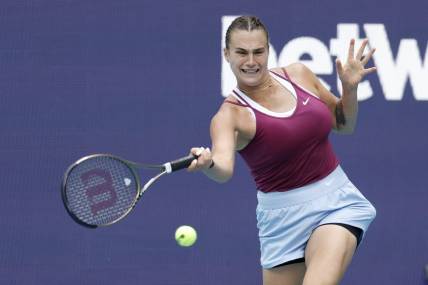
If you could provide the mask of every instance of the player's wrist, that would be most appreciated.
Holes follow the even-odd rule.
[[[210,170],[211,170],[215,167],[215,163],[213,159],[210,160],[212,161],[204,166],[206,167],[203,167],[202,171],[205,172],[210,172]]]

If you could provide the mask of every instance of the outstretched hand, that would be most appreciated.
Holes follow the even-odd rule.
[[[371,73],[376,71],[376,67],[365,68],[365,66],[371,58],[376,49],[372,49],[364,56],[363,54],[368,42],[367,38],[364,40],[357,53],[354,57],[354,49],[355,41],[353,38],[350,42],[347,60],[344,66],[338,58],[336,61],[336,65],[338,74],[341,81],[344,87],[350,89],[356,89],[358,85],[367,74]]]

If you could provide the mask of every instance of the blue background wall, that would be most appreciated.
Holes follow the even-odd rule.
[[[368,23],[383,24],[387,31],[392,57],[396,59],[402,39],[415,39],[421,58],[418,81],[428,81],[427,26],[428,1],[394,1],[251,1],[147,1],[1,0],[0,8],[0,284],[148,284],[152,285],[223,284],[262,284],[255,214],[256,192],[247,168],[238,157],[234,179],[221,186],[198,174],[183,172],[164,178],[148,192],[132,214],[122,222],[110,228],[89,231],[73,223],[63,208],[59,189],[63,173],[69,164],[84,155],[103,152],[111,153],[136,161],[161,162],[187,154],[191,146],[209,146],[209,122],[222,101],[221,72],[221,48],[222,16],[257,13],[270,29],[272,45],[279,50],[292,39],[303,36],[317,38],[328,47],[331,39],[336,38],[338,23],[354,23],[360,27],[360,38],[366,37],[362,26]],[[378,210],[378,215],[342,284],[424,284],[423,268],[428,261],[427,157],[428,135],[427,118],[428,102],[415,96],[415,84],[407,80],[401,100],[390,100],[377,74],[368,77],[374,96],[361,102],[358,126],[353,136],[330,136],[347,174]],[[199,241],[191,248],[179,248],[173,238],[175,229],[182,224],[192,225],[199,231]],[[319,76],[336,92],[336,71]]]

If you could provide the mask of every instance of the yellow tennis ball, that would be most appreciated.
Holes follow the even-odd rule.
[[[179,227],[178,227],[175,233],[175,238],[177,242],[180,246],[186,247],[190,247],[191,246],[196,242],[197,238],[197,234],[194,228],[190,226],[184,225]]]

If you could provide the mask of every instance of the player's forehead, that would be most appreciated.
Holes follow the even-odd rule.
[[[265,32],[261,29],[257,29],[249,31],[247,30],[242,30],[238,29],[231,32],[230,43],[230,47],[234,49],[238,49],[253,50],[267,47],[267,40]]]

